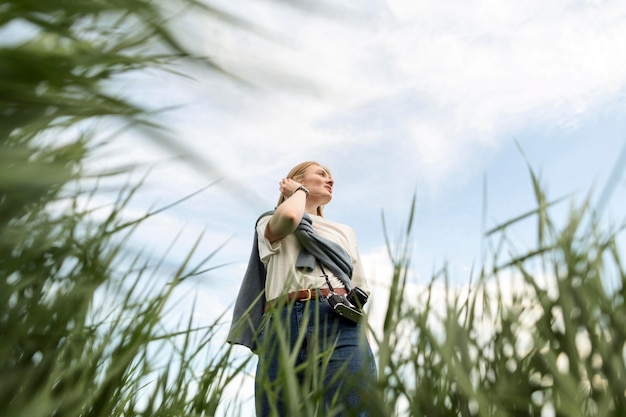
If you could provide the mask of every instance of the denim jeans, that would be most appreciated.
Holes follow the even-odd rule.
[[[292,417],[296,415],[311,415],[311,409],[316,415],[344,417],[365,417],[369,415],[362,407],[362,394],[367,395],[368,384],[375,380],[376,366],[372,352],[363,332],[362,326],[336,314],[325,299],[300,302],[277,308],[263,317],[265,322],[259,337],[260,350],[256,374],[255,391],[257,417]]]

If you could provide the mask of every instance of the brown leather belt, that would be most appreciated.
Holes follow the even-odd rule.
[[[327,288],[322,288],[320,289],[305,289],[289,293],[287,295],[278,297],[272,300],[266,301],[264,312],[268,311],[277,304],[286,304],[295,301],[301,301],[316,300],[319,298],[325,298],[330,294],[330,290]],[[348,291],[344,288],[337,288],[333,291],[339,295],[347,295]]]

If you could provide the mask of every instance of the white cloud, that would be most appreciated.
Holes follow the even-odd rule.
[[[567,107],[570,100],[592,99],[595,94],[606,92],[615,93],[615,87],[624,85],[625,77],[622,69],[626,61],[618,40],[626,34],[626,29],[622,23],[626,12],[626,6],[615,2],[601,8],[576,6],[576,2],[560,1],[549,5],[520,3],[499,8],[494,2],[458,2],[453,6],[457,13],[449,14],[450,9],[441,10],[434,2],[428,4],[429,8],[410,21],[398,26],[389,37],[385,36],[380,42],[392,50],[407,86],[424,89],[439,103],[445,103],[457,109],[457,119],[472,128],[488,128],[504,116],[547,106]]]
[[[435,187],[460,176],[475,159],[485,156],[484,150],[497,149],[499,140],[510,141],[518,129],[534,125],[575,126],[580,115],[619,99],[626,84],[626,56],[619,42],[626,37],[626,5],[619,1],[589,2],[560,0],[547,4],[537,1],[509,4],[488,0],[446,2],[399,0],[385,2],[372,0],[349,5],[359,11],[365,11],[367,18],[354,20],[270,2],[239,3],[227,1],[215,3],[263,28],[260,34],[209,21],[200,16],[186,17],[181,35],[216,62],[262,88],[257,90],[238,87],[221,79],[194,71],[195,81],[155,75],[148,84],[167,83],[172,89],[142,89],[148,103],[191,103],[165,119],[192,153],[208,159],[228,177],[248,181],[261,175],[274,177],[302,159],[324,159],[342,149],[370,144],[388,147],[408,146],[404,153],[417,156],[408,176],[414,178],[417,165],[422,183]]]
[[[546,4],[535,2],[504,6],[494,1],[457,2],[453,3],[394,1],[388,4],[396,19],[367,20],[361,25],[261,2],[246,11],[230,6],[236,12],[279,34],[285,42],[281,45],[242,31],[220,31],[218,38],[222,48],[211,52],[215,59],[250,79],[264,85],[275,85],[260,95],[239,94],[240,109],[227,124],[220,126],[221,151],[206,136],[207,125],[187,133],[195,148],[208,155],[217,155],[223,166],[234,166],[246,170],[243,161],[250,162],[248,176],[259,165],[297,155],[305,155],[364,140],[371,140],[371,116],[359,122],[358,115],[369,103],[396,101],[419,95],[421,102],[394,107],[399,114],[385,128],[398,129],[402,124],[425,165],[425,179],[437,183],[446,180],[485,146],[493,146],[505,130],[535,123],[572,124],[579,115],[612,98],[626,85],[625,56],[618,42],[626,36],[626,27],[622,24],[626,8],[618,2],[590,3],[563,1]],[[358,122],[347,131],[323,126],[325,121],[353,114]],[[368,8],[385,10],[386,5],[369,2]]]

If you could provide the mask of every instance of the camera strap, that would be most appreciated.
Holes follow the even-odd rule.
[[[331,284],[329,278],[324,269],[322,263],[319,263],[320,268],[322,273],[322,275],[325,279],[328,286],[332,294],[333,292],[334,294],[334,289]]]

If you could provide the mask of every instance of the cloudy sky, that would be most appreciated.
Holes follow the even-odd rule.
[[[202,233],[198,256],[220,249],[208,265],[225,265],[196,279],[188,292],[206,303],[199,316],[227,308],[233,302],[250,248],[254,222],[258,214],[273,207],[278,197],[278,182],[298,161],[315,160],[329,166],[337,182],[333,200],[325,212],[327,217],[353,226],[372,281],[385,286],[389,267],[381,218],[384,212],[389,235],[394,242],[402,233],[414,194],[417,198],[413,239],[413,282],[426,283],[434,272],[448,264],[451,280],[462,285],[469,282],[472,263],[480,264],[485,245],[483,231],[536,207],[528,163],[537,174],[551,199],[569,195],[580,201],[592,190],[596,202],[619,160],[626,141],[626,3],[619,0],[565,0],[509,2],[490,0],[382,0],[352,1],[342,10],[314,10],[312,1],[301,1],[302,9],[267,1],[235,2],[225,0],[213,3],[258,26],[257,32],[234,28],[197,15],[184,17],[178,33],[186,43],[251,84],[247,87],[218,75],[187,68],[188,79],[155,72],[127,82],[128,89],[137,100],[155,108],[178,104],[179,108],[159,117],[196,164],[171,159],[172,153],[141,139],[116,144],[132,161],[158,161],[135,209],[168,204],[219,179],[204,192],[147,222],[136,237],[138,243],[161,253],[178,236],[177,245],[168,256],[175,265]],[[610,205],[602,213],[609,219],[624,219],[625,181],[618,177]],[[532,219],[511,232],[518,250],[534,247]],[[569,207],[567,201],[553,210],[558,221]]]
[[[592,188],[599,194],[625,143],[626,49],[619,44],[626,36],[626,5],[617,1],[571,1],[531,2],[505,6],[493,1],[367,1],[343,15],[293,8],[260,1],[244,5],[225,1],[223,7],[263,29],[260,33],[237,29],[197,16],[181,25],[181,37],[203,54],[254,85],[248,88],[222,77],[186,68],[191,79],[154,73],[131,86],[133,97],[155,108],[174,105],[181,107],[158,117],[177,140],[200,164],[193,168],[170,160],[172,153],[163,152],[148,143],[134,144],[125,155],[135,160],[161,161],[151,174],[151,185],[144,198],[165,204],[217,180],[221,182],[164,216],[176,231],[179,223],[194,231],[205,230],[213,247],[232,237],[224,251],[238,263],[256,215],[276,204],[278,180],[297,162],[316,159],[331,168],[336,180],[335,198],[326,210],[327,217],[353,225],[365,255],[384,248],[381,219],[383,211],[392,235],[397,235],[406,219],[413,194],[417,195],[417,220],[415,236],[417,278],[428,279],[433,267],[447,261],[466,264],[478,254],[482,230],[535,207],[527,162],[538,173],[551,198],[573,193],[581,197]],[[624,194],[624,182],[619,182],[614,199]]]

